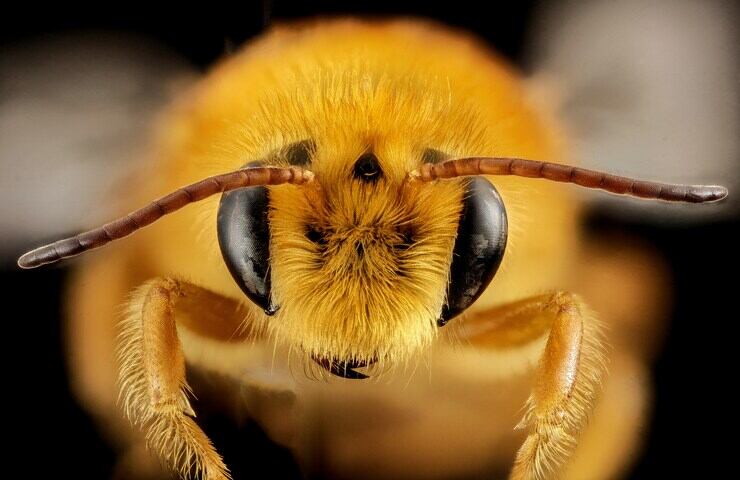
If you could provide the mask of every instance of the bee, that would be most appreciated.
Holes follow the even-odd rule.
[[[229,467],[199,425],[185,368],[259,384],[248,368],[259,352],[274,351],[273,363],[298,361],[310,376],[356,385],[361,379],[413,375],[405,369],[441,343],[457,342],[459,350],[514,352],[511,358],[539,355],[520,425],[526,434],[509,473],[512,480],[556,477],[573,455],[606,376],[607,349],[601,321],[579,294],[563,287],[579,250],[580,203],[559,182],[647,199],[699,203],[719,201],[728,195],[724,187],[665,184],[629,178],[571,166],[562,130],[545,110],[530,102],[519,73],[466,34],[421,21],[324,20],[278,27],[220,64],[175,104],[163,120],[145,172],[127,186],[125,200],[135,211],[103,226],[28,252],[17,261],[21,268],[33,268],[71,257],[139,232],[115,248],[103,250],[82,265],[72,289],[72,321],[90,340],[73,355],[79,391],[95,415],[109,420],[109,429],[122,431],[117,403],[142,435],[126,434],[131,452],[143,445],[179,475],[213,479],[230,478]],[[443,333],[456,323],[455,337]]]

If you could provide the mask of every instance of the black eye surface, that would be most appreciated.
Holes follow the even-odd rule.
[[[239,286],[250,299],[264,310],[266,314],[273,315],[279,308],[273,304],[271,298],[271,285],[269,264],[270,252],[269,247],[270,235],[268,215],[269,211],[269,199],[267,187],[250,187],[223,193],[218,211],[217,226],[218,239],[222,255],[231,274]],[[257,162],[248,166],[258,166]]]
[[[464,204],[458,227],[458,232],[454,248],[446,300],[438,325],[442,326],[469,307],[484,291],[494,276],[502,260],[507,240],[507,217],[503,202],[498,192],[488,180],[479,177],[471,179],[466,187]]]

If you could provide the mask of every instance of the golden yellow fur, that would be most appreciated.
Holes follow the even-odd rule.
[[[359,182],[327,183],[321,202],[317,205],[298,192],[283,191],[273,194],[272,233],[274,297],[283,308],[269,325],[279,339],[320,357],[359,360],[393,364],[406,359],[410,353],[429,345],[437,330],[436,321],[444,301],[449,267],[461,204],[461,189],[455,184],[442,185],[435,189],[401,188],[403,179],[399,178],[395,184],[365,185]],[[328,243],[321,248],[308,240],[305,235],[307,222],[324,232]],[[411,242],[403,236],[404,230],[413,236]]]
[[[324,191],[314,197],[294,187],[273,188],[274,291],[282,308],[277,320],[269,324],[278,338],[299,343],[314,353],[336,352],[361,359],[384,353],[401,357],[428,343],[434,335],[434,313],[440,309],[461,192],[457,182],[442,182],[405,193],[404,204],[398,195],[405,175],[420,164],[424,149],[433,148],[451,155],[514,155],[559,161],[558,133],[545,127],[545,120],[536,114],[515,74],[472,41],[429,24],[408,22],[373,23],[348,20],[279,28],[227,62],[205,79],[168,117],[153,167],[152,178],[136,199],[141,203],[174,187],[260,159],[290,143],[311,138],[316,144],[312,167]],[[574,253],[575,205],[561,200],[567,189],[524,179],[493,178],[504,200],[510,220],[509,244],[502,269],[489,292],[478,302],[481,307],[542,289],[558,287],[551,281]],[[161,222],[133,240],[147,253],[147,263],[155,271],[185,278],[236,299],[242,296],[219,257],[214,224],[219,199],[215,198]],[[414,258],[411,280],[384,287],[387,275],[368,288],[353,274],[340,274],[341,264],[353,254],[345,248],[320,270],[313,267],[318,257],[303,235],[309,219],[332,231],[335,243],[348,233],[368,240],[375,234],[390,241],[395,233],[382,228],[402,218],[423,235],[405,255]],[[349,180],[350,167],[360,154],[370,148],[377,154],[386,177],[377,189],[364,188]],[[368,252],[364,265],[383,260],[381,246]],[[373,225],[374,231],[343,233],[352,225]],[[343,302],[341,307],[332,299],[357,294],[357,301]],[[331,289],[325,288],[330,277],[337,280]],[[536,264],[537,276],[528,275]],[[337,315],[337,307],[350,316]],[[381,269],[393,269],[386,262]]]
[[[147,169],[130,191],[128,208],[136,207],[179,186],[262,159],[279,166],[285,162],[277,152],[293,142],[311,140],[315,185],[304,187],[288,185],[270,188],[271,262],[274,300],[282,309],[269,319],[237,287],[220,256],[215,229],[219,198],[209,199],[166,218],[100,255],[98,262],[115,255],[125,259],[129,288],[153,278],[183,280],[240,303],[250,327],[266,328],[267,337],[310,363],[310,356],[361,361],[378,360],[378,370],[404,362],[430,346],[439,333],[436,322],[443,304],[463,192],[461,180],[406,184],[407,173],[419,167],[426,148],[452,156],[513,156],[561,162],[564,154],[560,133],[544,109],[530,100],[518,74],[471,39],[433,24],[412,21],[370,22],[339,20],[278,27],[217,67],[163,117]],[[496,279],[468,313],[480,311],[559,287],[578,249],[576,228],[578,205],[568,197],[568,187],[520,178],[491,177],[506,205],[510,226],[508,247]],[[155,315],[141,314],[148,283],[129,300],[120,346],[122,400],[128,416],[144,427],[150,446],[183,474],[195,469],[210,479],[227,475],[219,457],[190,417],[186,384],[180,383],[168,404],[156,410],[151,392],[157,382],[146,374],[146,346],[141,329],[163,320]],[[587,314],[584,342],[578,359],[567,364],[579,372],[567,405],[545,411],[540,419],[531,408],[526,421],[542,439],[529,440],[534,455],[526,466],[527,478],[543,478],[566,458],[593,402],[602,360],[595,325]],[[370,150],[378,157],[384,177],[374,185],[351,180],[351,167],[360,154]],[[201,323],[196,334],[180,322],[195,350],[198,336],[209,336],[209,322]],[[318,245],[305,238],[309,228],[322,232],[326,244]],[[565,437],[551,441],[560,428],[566,428]]]
[[[132,292],[121,322],[118,349],[120,402],[126,415],[133,424],[144,428],[147,446],[183,478],[195,477],[211,479],[228,477],[228,471],[221,458],[215,451],[210,441],[191,417],[195,415],[188,398],[192,394],[184,376],[184,362],[177,337],[162,335],[156,325],[148,324],[152,304],[166,311],[167,316],[174,316],[174,297],[180,295],[177,282],[169,280],[155,280],[146,283]],[[166,368],[173,353],[176,357],[173,370]],[[162,379],[162,372],[166,375],[171,373],[175,378]],[[167,380],[171,380],[171,387],[168,392]]]
[[[555,404],[549,405],[541,401],[542,392],[537,388],[527,401],[525,415],[518,427],[531,430],[530,435],[520,450],[516,460],[512,479],[547,478],[557,476],[564,463],[569,460],[577,445],[578,439],[589,418],[593,407],[601,390],[601,385],[606,371],[604,333],[601,323],[580,298],[556,293],[551,300],[560,315],[572,308],[574,315],[581,316],[583,320],[580,326],[582,333],[577,369],[571,387],[565,396],[556,398]]]

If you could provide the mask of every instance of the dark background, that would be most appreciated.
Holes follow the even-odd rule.
[[[662,226],[634,223],[594,214],[590,221],[593,230],[625,230],[646,240],[664,254],[673,274],[675,301],[665,345],[654,366],[655,408],[651,423],[646,429],[646,445],[629,478],[660,478],[673,472],[701,471],[701,478],[724,476],[734,458],[733,442],[736,366],[735,323],[738,311],[735,298],[739,222],[737,218],[698,226]],[[0,267],[0,280],[5,303],[3,355],[4,377],[3,387],[5,438],[11,445],[9,465],[21,466],[33,478],[65,477],[108,478],[114,461],[113,451],[98,437],[93,424],[68,393],[62,342],[60,308],[64,282],[69,266],[22,272],[8,261]],[[0,40],[4,46],[50,33],[93,29],[140,33],[159,40],[204,70],[222,55],[227,45],[238,45],[262,31],[266,23],[329,13],[422,15],[471,30],[515,62],[521,62],[522,46],[535,2],[518,2],[487,11],[472,2],[447,2],[441,6],[419,5],[409,2],[319,2],[312,6],[276,0],[267,5],[258,2],[237,8],[215,2],[158,9],[155,5],[107,2],[93,6],[16,4],[17,13],[3,13]],[[277,477],[299,475],[289,453],[262,439],[261,432],[251,424],[238,434],[253,438],[251,456]],[[213,439],[238,472],[249,464],[237,465],[219,437]],[[227,426],[211,430],[227,432]]]

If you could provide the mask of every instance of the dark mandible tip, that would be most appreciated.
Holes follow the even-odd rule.
[[[369,362],[349,361],[340,361],[336,359],[329,359],[312,355],[311,357],[313,361],[332,374],[342,378],[360,380],[369,378],[369,376],[361,372],[356,371],[355,369],[367,366],[376,361],[374,360]]]

